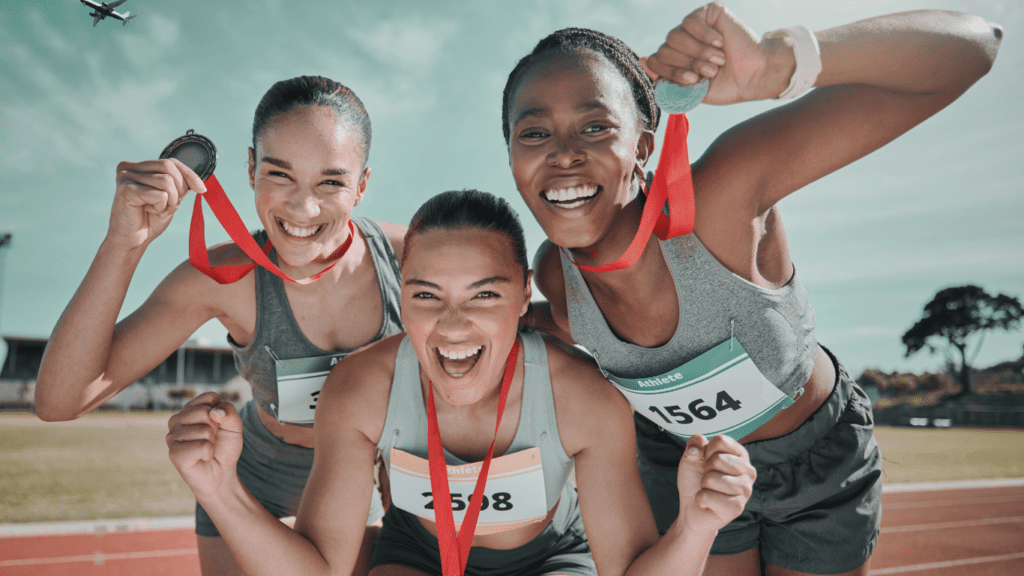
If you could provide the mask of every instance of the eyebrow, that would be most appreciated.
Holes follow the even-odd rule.
[[[291,170],[292,166],[289,162],[271,157],[265,156],[261,158],[260,162],[265,162],[286,169]],[[321,171],[321,175],[330,176],[343,176],[352,173],[348,170],[343,168],[333,168],[331,169],[325,169]]]
[[[473,289],[478,288],[490,284],[504,284],[512,282],[510,278],[503,276],[494,276],[482,279],[470,284],[468,288]],[[404,284],[428,287],[441,290],[441,286],[437,284],[424,280],[414,278],[410,278],[404,281]]]
[[[531,116],[541,118],[550,116],[550,112],[547,108],[535,107],[524,110],[513,119],[512,126],[515,126],[524,119]],[[604,104],[598,101],[588,101],[576,107],[577,112],[585,113],[596,109],[609,110]]]

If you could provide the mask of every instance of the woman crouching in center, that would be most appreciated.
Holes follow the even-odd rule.
[[[337,363],[318,399],[315,459],[293,532],[256,506],[234,476],[232,456],[240,424],[232,408],[203,395],[172,420],[168,439],[172,460],[217,524],[240,565],[249,574],[347,574],[356,560],[371,493],[375,451],[382,450],[393,496],[374,554],[372,575],[442,574],[428,447],[429,412],[432,403],[447,466],[451,505],[457,529],[465,518],[479,470],[493,442],[493,456],[464,573],[553,575],[700,574],[717,530],[742,512],[755,476],[744,448],[730,438],[693,436],[677,473],[682,513],[660,541],[637,469],[633,424],[628,403],[591,363],[536,333],[518,331],[520,317],[527,312],[531,295],[523,229],[507,202],[476,190],[436,195],[417,212],[407,234],[402,269],[402,318],[408,334],[390,337]],[[567,480],[575,462],[578,493]]]

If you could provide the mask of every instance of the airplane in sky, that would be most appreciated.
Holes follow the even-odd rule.
[[[94,17],[94,27],[102,20],[107,17],[112,17],[122,21],[124,26],[138,15],[132,16],[128,10],[122,15],[112,9],[124,3],[127,0],[117,0],[108,4],[105,2],[96,2],[92,0],[80,0],[82,4],[94,10],[89,15]]]

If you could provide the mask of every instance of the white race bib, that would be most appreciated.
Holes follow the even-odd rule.
[[[278,398],[277,417],[280,422],[288,424],[313,424],[315,409],[319,393],[330,370],[340,359],[346,356],[347,351],[330,355],[282,360],[275,359]]]
[[[506,531],[542,520],[547,516],[546,493],[540,451],[535,447],[492,459],[477,524],[475,534],[488,534]],[[433,502],[428,460],[413,455],[392,447],[389,478],[393,504],[406,511],[435,523]],[[458,531],[462,523],[480,471],[483,463],[477,462],[463,465],[447,466],[454,522]]]
[[[738,440],[756,429],[794,401],[775,386],[762,375],[739,342],[733,337],[678,368],[657,376],[633,379],[617,377],[602,369],[605,375],[626,397],[635,411],[669,432],[684,437],[701,434],[707,437],[723,433]]]

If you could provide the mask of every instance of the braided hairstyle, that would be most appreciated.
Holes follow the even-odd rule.
[[[652,81],[640,65],[638,55],[622,41],[599,31],[582,28],[566,28],[551,34],[540,41],[535,47],[532,52],[520,60],[510,74],[504,89],[502,111],[502,126],[506,145],[510,140],[509,109],[511,96],[525,72],[549,53],[568,53],[589,49],[601,54],[617,68],[630,85],[641,123],[641,129],[655,131],[658,126],[660,118],[660,109],[655,101]]]
[[[369,117],[361,101],[351,89],[333,80],[319,76],[301,76],[277,82],[264,94],[255,111],[253,126],[253,148],[255,152],[257,142],[262,136],[269,124],[277,117],[301,106],[328,106],[344,121],[348,123],[358,131],[361,142],[364,167],[368,159],[372,132]]]

